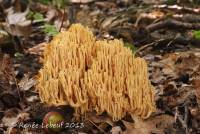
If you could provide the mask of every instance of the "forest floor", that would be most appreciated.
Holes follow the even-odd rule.
[[[66,106],[58,107],[51,107],[41,103],[35,87],[37,83],[37,74],[42,65],[41,59],[44,46],[60,31],[66,29],[73,23],[80,23],[90,28],[98,39],[106,39],[110,40],[116,38],[122,39],[127,47],[130,47],[135,55],[144,58],[148,63],[149,78],[156,91],[156,101],[157,111],[148,119],[144,121],[133,121],[129,116],[119,121],[115,122],[105,115],[98,116],[93,113],[89,113],[82,121],[85,126],[82,128],[68,128],[58,133],[65,134],[108,134],[152,134],[196,134],[200,133],[200,112],[199,108],[200,104],[200,3],[195,1],[186,1],[177,2],[172,0],[166,1],[145,0],[141,2],[138,1],[116,0],[105,1],[101,0],[86,0],[81,3],[76,1],[67,3],[63,9],[63,3],[57,3],[51,4],[50,2],[43,0],[31,3],[25,0],[0,1],[0,134],[36,134],[47,133],[45,130],[32,127],[25,128],[13,125],[20,122],[41,124],[46,113],[50,111],[56,111],[63,112],[69,122],[73,122],[73,109]]]

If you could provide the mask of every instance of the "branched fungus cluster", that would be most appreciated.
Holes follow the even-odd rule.
[[[131,50],[128,48],[124,47],[123,42],[117,39],[109,41],[105,40],[101,41],[97,41],[90,30],[79,24],[74,24],[69,29],[69,30],[58,34],[50,43],[45,49],[43,62],[44,62],[43,68],[40,70],[37,88],[41,99],[45,103],[58,106],[59,105],[69,105],[75,108],[77,113],[82,114],[91,111],[95,111],[99,114],[105,112],[113,118],[113,120],[118,120],[124,117],[127,113],[136,116],[138,116],[144,119],[150,116],[151,113],[155,110],[154,97],[154,89],[148,78],[147,65],[144,59],[134,57]]]

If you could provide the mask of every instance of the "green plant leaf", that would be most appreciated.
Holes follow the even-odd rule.
[[[44,18],[43,14],[42,14],[38,12],[29,11],[27,15],[26,16],[27,19],[39,20],[43,20]]]
[[[43,31],[48,35],[50,36],[54,36],[54,35],[58,34],[59,31],[57,29],[54,25],[46,24],[45,23]]]
[[[43,20],[44,19],[43,14],[39,13],[40,12],[35,12],[33,16],[34,20]]]
[[[22,53],[16,52],[14,55],[16,58],[21,59],[24,55]]]
[[[133,44],[126,42],[125,41],[124,46],[130,48],[132,50],[133,54],[137,49]]]
[[[193,35],[195,39],[200,39],[200,30],[195,30],[197,31],[193,31]]]
[[[29,11],[27,15],[26,16],[27,19],[29,19],[33,18],[34,12],[33,11]]]

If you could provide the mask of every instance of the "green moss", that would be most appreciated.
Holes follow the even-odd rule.
[[[130,48],[131,49],[134,54],[137,49],[133,44],[126,42],[125,41],[124,46]]]

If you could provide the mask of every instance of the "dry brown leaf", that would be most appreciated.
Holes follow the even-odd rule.
[[[165,14],[163,12],[159,11],[153,11],[149,13],[142,13],[141,16],[143,18],[155,19],[159,19],[163,17],[164,17]]]
[[[26,91],[30,89],[34,86],[36,85],[37,81],[33,78],[29,78],[29,77],[27,74],[20,82],[19,84],[18,84],[21,90]]]
[[[51,8],[47,11],[46,16],[48,22],[55,18],[58,14],[58,12],[55,8]]]
[[[200,105],[200,80],[195,80],[195,87],[197,100],[199,107]]]
[[[101,24],[101,28],[104,29],[109,28],[109,27],[113,21],[117,19],[117,16],[113,16],[115,17],[107,17]]]
[[[199,57],[192,53],[181,53],[183,54],[178,54],[180,55],[176,62],[177,62],[176,67],[176,71],[180,74],[184,74],[186,72],[190,74],[194,73],[195,71],[196,73],[200,64],[200,57]]]
[[[176,84],[174,81],[171,81],[169,82],[164,85],[163,94],[166,95],[170,95],[174,94],[178,92]]]
[[[7,112],[7,115],[4,116],[2,120],[2,124],[7,127],[9,127],[6,129],[8,130],[3,133],[8,134],[20,134],[21,131],[18,129],[14,127],[17,126],[18,123],[21,122],[25,121],[29,119],[30,115],[29,113],[23,112],[18,110],[19,113],[17,114],[15,110]]]
[[[45,42],[41,43],[40,43],[35,46],[31,48],[29,48],[27,52],[31,54],[38,55],[42,55],[42,54],[44,50],[44,47],[48,44]]]
[[[96,5],[102,8],[116,8],[116,6],[117,6],[115,2],[108,1],[104,1],[100,2],[102,1],[99,1],[95,2]]]
[[[135,123],[130,123],[123,120],[123,122],[126,127],[126,129],[123,134],[149,134],[153,133],[160,134],[164,134],[164,129],[169,127],[173,124],[174,120],[175,119],[171,116],[167,115],[159,115],[161,116],[157,116],[153,118],[151,118],[147,120],[143,121],[139,119],[134,119]]]
[[[29,113],[21,112],[17,114],[16,113],[10,117],[11,116],[6,116],[5,114],[4,118],[3,116],[2,123],[9,128],[6,129],[8,130],[3,133],[7,134],[19,134],[21,131],[17,128],[14,127],[17,126],[18,123],[21,122],[25,121],[29,119],[30,115]]]
[[[7,17],[7,21],[8,25],[7,23],[6,27],[7,30],[11,35],[20,36],[28,37],[31,32],[31,21],[26,19],[26,16],[29,10],[28,8],[26,11],[19,13],[13,13],[12,11],[8,12]]]
[[[164,74],[165,75],[171,76],[172,77],[176,77],[177,73],[176,75],[175,68],[175,61],[177,60],[178,56],[177,54],[171,54],[164,56],[164,59],[159,62],[161,63],[163,67],[162,71]]]
[[[87,118],[91,121],[95,123],[107,123],[112,126],[114,125],[114,124],[111,118],[107,116],[97,116],[95,113],[91,112],[87,114],[89,116]]]
[[[116,126],[112,128],[111,131],[112,134],[122,134],[123,133],[121,127],[117,126]]]
[[[28,113],[23,112],[19,110],[16,111],[15,109],[10,109],[10,110],[5,112],[5,115],[2,119],[2,123],[3,125],[8,127],[12,127],[16,126],[18,122],[21,122],[26,120],[29,119],[30,114]],[[17,112],[19,113],[16,113]]]
[[[11,82],[12,81],[13,83],[13,75],[12,77],[13,73],[12,75],[13,71],[14,73],[12,65],[12,61],[9,55],[8,54],[4,54],[2,58],[1,57],[0,55],[0,88],[8,90],[9,89],[11,89],[11,86],[9,82]]]
[[[151,82],[156,83],[154,84],[159,84],[166,79],[161,72],[159,68],[156,68],[153,73],[154,73],[151,77]]]

